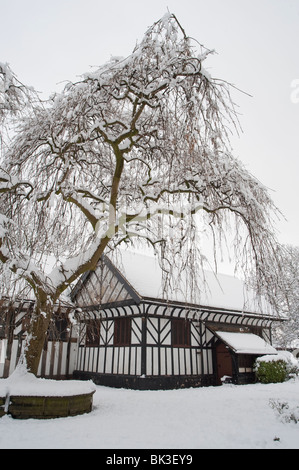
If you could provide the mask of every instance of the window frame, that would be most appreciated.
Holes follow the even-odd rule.
[[[254,363],[256,359],[257,356],[248,354],[239,354],[238,357],[238,369],[239,373],[252,373],[254,369]]]
[[[100,319],[91,319],[87,321],[86,321],[85,342],[85,346],[88,347],[98,347],[100,344],[101,321]]]
[[[69,338],[69,322],[67,318],[61,317],[59,317],[55,318],[54,316],[53,320],[48,329],[48,341],[57,341],[66,342]],[[28,327],[28,322],[30,321],[28,318],[24,317],[22,324],[23,329],[26,330]]]
[[[119,317],[114,320],[114,328],[113,345],[117,347],[126,347],[131,346],[131,322],[132,324],[131,319],[130,317]]]
[[[184,318],[173,318],[171,324],[171,337],[172,347],[176,347],[185,348],[191,347],[191,321]]]

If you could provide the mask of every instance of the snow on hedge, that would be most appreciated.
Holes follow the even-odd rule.
[[[261,356],[256,359],[256,361],[257,365],[262,362],[271,362],[284,361],[287,365],[299,367],[299,361],[295,358],[291,352],[285,351],[279,351],[278,354],[274,355],[269,355],[271,354]]]

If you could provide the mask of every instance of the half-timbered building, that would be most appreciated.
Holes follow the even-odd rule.
[[[96,384],[141,389],[158,389],[221,384],[224,379],[239,384],[254,381],[253,365],[257,356],[277,353],[271,345],[271,324],[278,319],[261,302],[257,302],[253,293],[244,288],[244,284],[232,276],[220,276],[210,272],[204,272],[200,297],[192,296],[187,279],[180,279],[173,289],[163,290],[162,271],[156,257],[123,252],[119,260],[113,263],[105,255],[94,271],[85,274],[78,283],[72,293],[72,299],[80,309],[80,320],[77,362],[73,377],[85,379],[91,378]]]
[[[163,288],[162,270],[155,257],[124,251],[118,259],[112,260],[104,255],[96,269],[83,275],[71,293],[72,304],[63,303],[56,306],[56,313],[46,338],[38,373],[41,377],[61,379],[92,379],[95,383],[109,386],[142,389],[162,389],[195,386],[218,385],[224,380],[239,384],[252,382],[254,378],[253,365],[257,356],[277,353],[271,345],[271,325],[279,319],[268,310],[266,305],[256,301],[255,296],[236,278],[207,272],[197,281],[201,286],[199,298],[193,291],[192,284],[182,274],[168,290]],[[12,301],[3,298],[0,303],[0,377],[8,377],[16,366],[23,348],[26,328],[33,306],[33,300]]]

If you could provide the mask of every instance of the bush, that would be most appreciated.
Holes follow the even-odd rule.
[[[298,375],[299,371],[299,364],[292,354],[286,351],[281,351],[276,355],[268,355],[257,358],[255,365],[255,369],[256,377],[257,381],[264,383],[274,383],[283,382],[296,375]]]
[[[256,374],[256,377],[258,381],[265,384],[270,383],[275,383],[284,382],[287,377],[287,370],[285,361],[281,359],[277,360],[267,361],[257,361],[255,370]]]
[[[288,375],[288,378],[295,377],[293,376],[298,376],[299,372],[299,364],[298,359],[295,358],[291,352],[285,351],[280,351],[279,353],[280,359],[281,357],[284,359],[286,363],[286,367]]]
[[[272,409],[274,409],[282,422],[289,423],[293,422],[294,423],[299,423],[299,406],[295,405],[297,406],[290,407],[289,403],[285,402],[281,402],[280,400],[269,399],[269,405],[270,405]]]

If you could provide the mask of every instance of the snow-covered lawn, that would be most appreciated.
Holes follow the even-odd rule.
[[[96,386],[94,397],[94,407],[91,413],[75,417],[46,420],[15,420],[8,416],[0,417],[0,448],[82,448],[117,449],[187,449],[220,448],[276,449],[299,448],[299,423],[285,421],[292,408],[299,421],[299,378],[280,384],[260,384],[237,386],[230,385],[193,389],[165,391],[136,391]],[[289,409],[279,416],[270,404],[273,399],[289,403]]]

